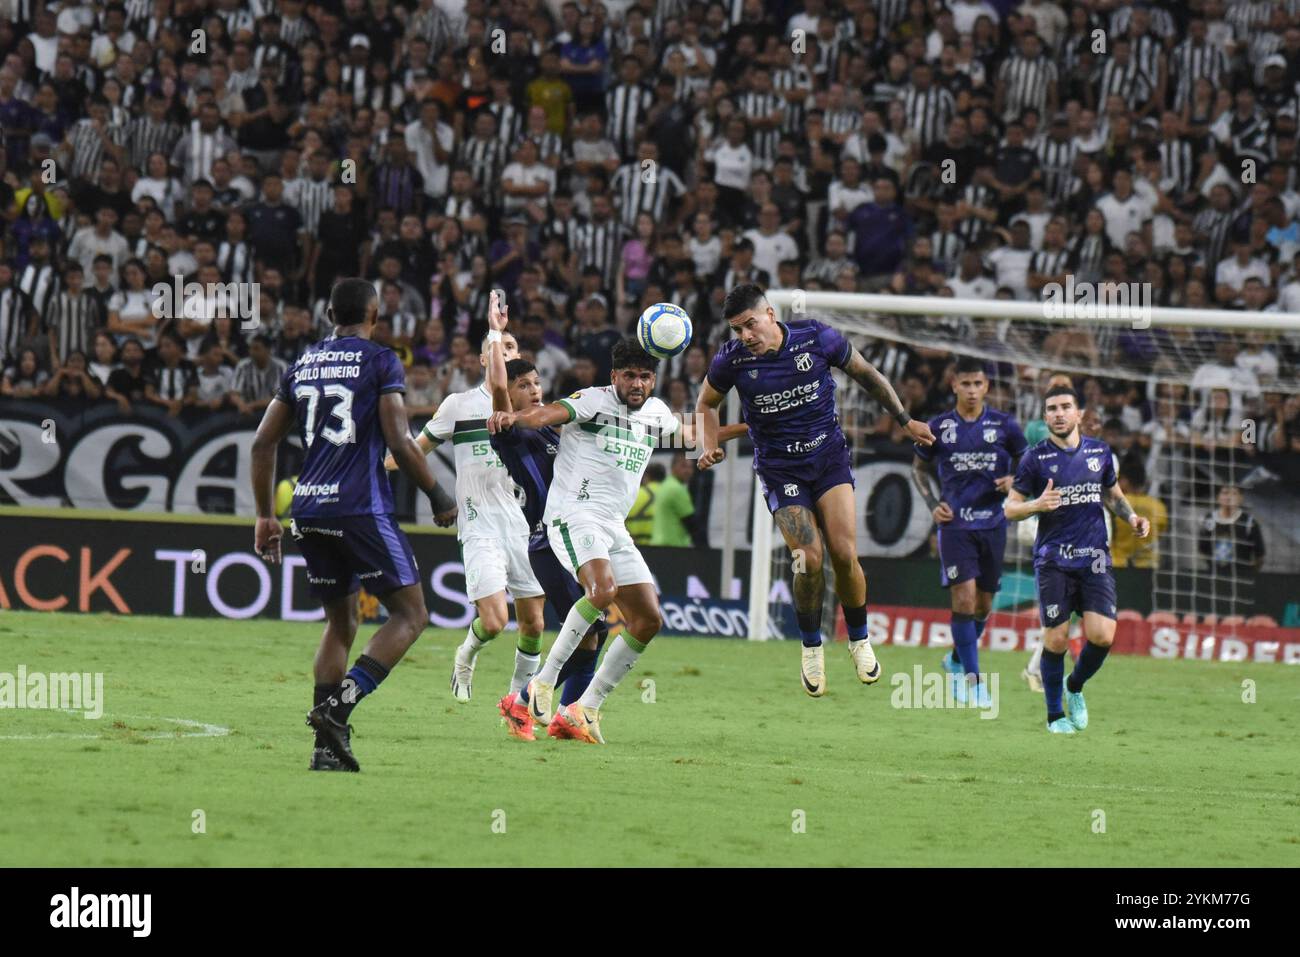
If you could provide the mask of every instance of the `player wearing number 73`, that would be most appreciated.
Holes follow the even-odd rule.
[[[377,688],[429,622],[417,566],[408,541],[393,518],[392,492],[382,464],[385,445],[391,449],[402,471],[433,500],[435,515],[451,504],[449,496],[438,488],[423,456],[409,436],[403,401],[404,371],[394,351],[371,341],[379,300],[372,283],[356,278],[339,280],[332,288],[328,315],[334,324],[333,336],[307,349],[284,375],[258,429],[252,448],[252,481],[256,505],[255,550],[266,562],[279,562],[282,528],[272,509],[276,449],[296,423],[305,454],[293,494],[290,529],[305,560],[311,591],[322,603],[327,621],[314,664],[315,694],[308,721],[317,734],[310,770],[360,770],[351,750],[349,718],[354,705]],[[374,634],[351,670],[344,673],[358,623],[356,596],[362,584],[384,604],[390,617]]]
[[[1063,385],[1050,388],[1045,397],[1045,420],[1050,436],[1027,450],[1021,459],[1012,488],[1003,506],[1007,519],[1014,521],[1040,515],[1033,555],[1043,637],[1041,668],[1049,732],[1071,734],[1086,728],[1089,719],[1082,691],[1086,681],[1100,669],[1113,642],[1116,626],[1116,590],[1111,572],[1103,507],[1130,525],[1140,539],[1148,536],[1150,521],[1136,514],[1117,483],[1110,446],[1099,440],[1080,435],[1082,413],[1075,390]],[[1081,614],[1086,642],[1070,676],[1064,679],[1064,658],[1071,612]]]

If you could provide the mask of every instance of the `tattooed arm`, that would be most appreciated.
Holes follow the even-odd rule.
[[[927,446],[933,444],[934,436],[926,423],[913,419],[909,416],[891,384],[874,366],[865,359],[857,349],[852,349],[849,359],[843,367],[845,373],[875,398],[888,413],[894,417],[915,442]]]
[[[914,456],[911,472],[913,482],[929,508],[936,523],[943,524],[951,521],[954,516],[950,507],[947,503],[940,500],[934,493],[931,478],[934,473],[933,463],[927,462],[918,456]]]
[[[1105,507],[1118,519],[1127,523],[1132,527],[1139,538],[1144,538],[1149,534],[1150,528],[1149,520],[1137,514],[1126,498],[1118,483],[1107,489],[1104,496]]]

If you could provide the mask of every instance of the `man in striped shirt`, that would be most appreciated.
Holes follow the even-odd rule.
[[[651,92],[641,81],[641,65],[634,57],[626,56],[621,67],[621,83],[606,92],[606,135],[613,143],[621,158],[630,158],[633,152],[653,99]]]
[[[69,130],[63,149],[71,152],[70,174],[73,179],[92,181],[97,178],[101,160],[106,156],[120,158],[125,155],[126,129],[110,122],[107,100],[96,96],[90,101],[88,118],[81,120]]]
[[[911,84],[903,90],[899,98],[903,105],[909,128],[917,132],[920,146],[923,150],[944,135],[946,128],[956,111],[956,105],[952,92],[933,85],[933,70],[929,64],[922,62],[913,67]]]
[[[61,366],[71,352],[78,351],[90,356],[94,336],[105,320],[98,300],[84,289],[84,274],[81,265],[75,261],[68,264],[63,271],[64,290],[52,298],[45,314],[45,326],[49,342],[50,365],[53,369]]]
[[[261,415],[275,395],[280,381],[286,370],[286,364],[272,354],[272,340],[267,334],[259,333],[249,341],[248,355],[237,364],[228,397],[231,404],[243,415]]]
[[[1004,62],[999,70],[996,83],[994,107],[996,113],[1006,122],[1016,119],[1028,108],[1036,109],[1040,115],[1056,112],[1057,107],[1057,91],[1058,73],[1056,65],[1043,53],[1041,42],[1036,34],[1028,33],[1022,35],[1018,52]]]
[[[217,157],[225,155],[238,148],[237,142],[220,128],[220,112],[216,104],[209,102],[200,106],[197,119],[192,122],[189,131],[177,142],[171,157],[171,164],[181,170],[184,182],[188,185],[199,179],[210,179],[212,166]]]
[[[618,198],[621,223],[630,229],[634,228],[637,214],[648,211],[659,224],[679,221],[680,216],[689,212],[689,199],[683,206],[683,213],[669,213],[676,204],[677,198],[687,196],[686,186],[672,170],[658,162],[659,157],[657,144],[649,139],[640,143],[636,161],[620,167],[610,182],[610,189]]]

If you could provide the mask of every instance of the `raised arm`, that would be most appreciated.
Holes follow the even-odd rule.
[[[926,422],[911,418],[889,381],[853,347],[849,360],[844,367],[844,372],[878,401],[882,406],[904,429],[915,442],[925,446],[932,445],[935,439]]]
[[[1003,507],[1004,513],[1008,520],[1020,521],[1040,512],[1052,511],[1061,506],[1061,492],[1054,488],[1052,479],[1048,479],[1046,487],[1038,498],[1027,501],[1023,494],[1014,488],[1011,489]]]
[[[499,290],[493,290],[490,296],[488,322],[487,387],[492,397],[493,411],[512,411],[508,391],[508,382],[500,333],[505,330],[508,322],[508,310],[503,293]]]
[[[255,525],[255,552],[265,560],[273,564],[279,562],[282,527],[274,512],[274,480],[277,449],[281,441],[287,436],[295,421],[295,411],[292,406],[277,398],[270,402],[260,423],[251,450],[251,472],[257,517]]]
[[[390,456],[395,459],[397,467],[429,497],[436,524],[445,527],[455,520],[457,508],[454,498],[438,485],[427,463],[425,454],[409,434],[403,398],[401,392],[387,392],[380,395],[379,410],[380,422],[385,441],[390,450]]]

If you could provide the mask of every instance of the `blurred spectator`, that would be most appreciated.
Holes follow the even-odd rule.
[[[666,475],[663,465],[657,462],[651,462],[643,473],[637,495],[625,522],[628,532],[638,545],[651,545],[655,524],[655,516],[658,499],[658,491]]]
[[[228,398],[241,415],[261,415],[275,394],[286,369],[285,363],[271,354],[272,342],[269,336],[258,334],[248,343],[248,355],[239,361],[235,369]]]
[[[707,547],[707,537],[704,529],[696,517],[696,511],[690,491],[689,484],[696,473],[694,466],[683,451],[674,455],[671,468],[654,493],[651,544],[659,546],[686,547]]]
[[[1253,609],[1255,577],[1263,563],[1265,548],[1260,525],[1242,505],[1242,492],[1237,486],[1225,485],[1217,491],[1217,507],[1202,518],[1197,549],[1208,561],[1212,584],[1213,612],[1220,615],[1238,614],[1249,615]]]

